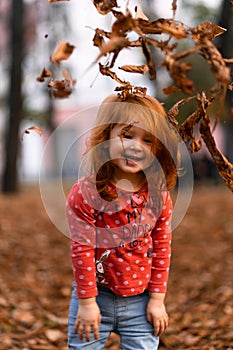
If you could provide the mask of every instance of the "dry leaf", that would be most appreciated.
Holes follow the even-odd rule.
[[[207,115],[202,119],[202,121],[200,127],[200,132],[205,143],[210,153],[220,175],[223,179],[226,184],[233,193],[233,166],[220,151],[217,147],[213,136],[210,129],[210,121]]]
[[[192,37],[195,42],[200,42],[201,38],[204,36],[205,36],[210,40],[212,40],[218,36],[223,34],[226,30],[226,29],[219,26],[213,23],[209,22],[204,22],[200,24],[197,27],[192,30]]]
[[[101,15],[105,15],[110,12],[114,7],[118,7],[117,2],[116,0],[93,0],[93,4],[94,4],[97,10]]]
[[[38,76],[36,80],[40,82],[44,82],[45,80],[45,78],[52,77],[52,72],[49,70],[45,68],[43,68],[43,69]]]
[[[166,95],[168,95],[176,93],[180,91],[181,90],[177,87],[173,85],[171,86],[170,86],[166,88],[163,89],[163,93]]]
[[[55,50],[53,54],[51,56],[51,61],[58,64],[63,60],[67,60],[73,52],[75,46],[71,45],[68,43],[64,41],[62,41]]]
[[[30,134],[31,131],[35,131],[40,137],[43,133],[43,132],[41,128],[37,126],[33,126],[31,127],[30,127],[25,130],[24,130],[22,138],[23,139],[24,134]]]
[[[145,74],[149,69],[147,65],[138,65],[140,66],[132,65],[124,65],[120,67],[118,67],[118,68],[127,72],[134,73],[136,73]]]
[[[100,53],[95,60],[95,63],[97,63],[101,57],[102,57],[109,53],[114,52],[118,52],[125,47],[127,47],[129,44],[129,40],[123,37],[114,37],[111,39],[101,47],[101,51]]]
[[[63,79],[65,80],[51,80],[48,85],[48,89],[51,94],[54,98],[67,98],[72,92],[73,88],[72,84],[69,80]]]
[[[17,309],[13,311],[13,316],[14,320],[23,324],[30,325],[31,325],[35,322],[35,318],[31,312],[26,310],[23,310]]]
[[[51,329],[47,329],[45,332],[45,334],[48,340],[53,343],[56,343],[63,339],[64,337],[63,333],[59,330]]]
[[[152,55],[148,45],[145,40],[141,39],[143,53],[146,59],[147,63],[147,64],[149,68],[150,79],[152,80],[156,79],[156,70],[154,64]]]
[[[184,25],[182,23],[178,23],[178,25],[176,25],[174,21],[170,22],[166,21],[162,22],[164,23],[158,22],[158,27],[161,29],[162,33],[171,35],[172,36],[177,39],[183,39],[187,37],[188,36],[188,32],[184,29]]]

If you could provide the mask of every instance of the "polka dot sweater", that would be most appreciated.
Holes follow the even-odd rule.
[[[117,191],[118,196],[117,200],[107,201],[103,200],[97,192],[95,184],[83,178],[76,183],[71,190],[68,197],[66,210],[71,239],[71,253],[74,276],[77,284],[77,297],[82,298],[95,297],[98,293],[97,288],[98,284],[110,289],[117,295],[130,296],[142,293],[146,288],[151,292],[165,293],[166,291],[170,262],[171,246],[171,227],[172,203],[169,192],[163,192],[163,204],[159,214],[156,207],[154,197],[150,196],[146,185],[138,192]],[[116,190],[113,184],[109,184],[109,190]]]

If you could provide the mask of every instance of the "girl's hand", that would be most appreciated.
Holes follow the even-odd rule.
[[[90,341],[90,336],[92,330],[95,337],[93,338],[98,339],[99,335],[99,325],[101,320],[101,316],[100,311],[98,305],[95,300],[95,298],[89,298],[87,299],[79,299],[79,305],[76,322],[74,330],[75,330],[75,332],[79,334],[80,341],[81,340],[86,339],[86,341]]]
[[[154,329],[154,333],[156,336],[160,336],[166,329],[168,325],[168,317],[163,300],[159,298],[151,297],[149,300],[147,307],[147,320],[153,325]]]

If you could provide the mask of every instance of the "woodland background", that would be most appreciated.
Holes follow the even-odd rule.
[[[43,18],[34,12],[39,1],[8,1],[0,0],[0,19],[1,33],[0,48],[1,52],[0,61],[2,80],[0,91],[1,127],[1,180],[0,211],[1,215],[0,228],[1,239],[0,250],[0,350],[66,349],[67,314],[71,289],[72,275],[69,254],[69,240],[51,223],[43,206],[37,182],[30,184],[19,177],[18,168],[20,162],[21,124],[27,119],[33,125],[39,125],[41,129],[53,130],[55,126],[53,117],[56,101],[49,96],[47,90],[39,88],[38,93],[43,94],[43,104],[36,110],[29,101],[36,95],[28,82],[36,77],[41,68],[30,56],[38,42],[37,36],[43,26],[50,20],[48,16]],[[167,306],[170,317],[170,326],[161,338],[160,349],[227,350],[233,349],[233,285],[232,280],[233,270],[232,259],[233,235],[232,194],[217,173],[212,161],[207,157],[197,161],[193,158],[195,173],[195,183],[192,200],[187,214],[174,233],[172,263],[167,300]],[[219,8],[209,7],[205,3],[182,1],[179,6],[187,6],[187,12],[195,23],[210,20],[229,29],[226,33],[218,38],[217,45],[224,57],[233,57],[233,14],[231,1],[223,0]],[[232,115],[232,95],[228,91],[221,120],[225,130],[226,156],[233,162],[232,147],[233,122]],[[61,8],[57,6],[57,18],[66,24],[56,26],[58,31],[43,46],[45,56],[49,57],[57,39],[64,30],[71,30],[69,20]],[[204,67],[203,71],[199,72],[198,81],[204,84],[209,78]],[[113,336],[108,345],[111,350],[119,349],[118,339]],[[169,107],[174,103],[173,96],[161,96]],[[148,13],[152,12],[151,1],[145,1]]]

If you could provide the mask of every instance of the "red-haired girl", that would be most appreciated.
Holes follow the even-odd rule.
[[[159,337],[165,330],[168,324],[168,316],[164,304],[170,261],[172,203],[169,191],[176,183],[178,172],[178,138],[176,133],[168,122],[165,111],[159,102],[154,97],[129,94],[124,99],[114,95],[105,99],[99,109],[95,125],[88,140],[83,162],[88,170],[75,184],[69,194],[67,204],[67,215],[71,238],[71,255],[75,281],[73,287],[68,321],[68,344],[70,349],[103,349],[110,332],[115,332],[120,335],[122,350],[151,349],[158,349]]]

